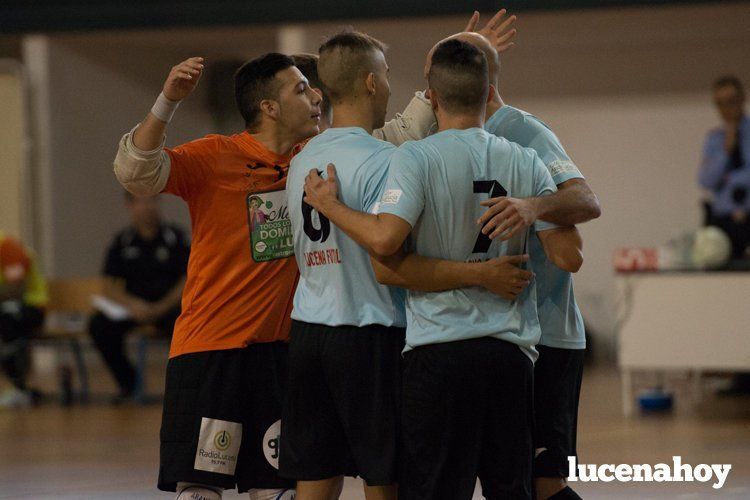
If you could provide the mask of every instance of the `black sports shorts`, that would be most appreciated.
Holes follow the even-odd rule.
[[[534,463],[534,477],[568,477],[568,456],[577,456],[576,446],[578,410],[584,359],[584,349],[562,349],[538,345],[539,357],[536,363],[534,381],[535,428],[534,443],[536,449],[546,449],[536,457]]]
[[[288,347],[284,342],[252,344],[246,348],[203,352],[181,355],[168,360],[163,417],[161,429],[160,467],[158,485],[160,490],[175,491],[177,482],[189,482],[229,489],[237,488],[241,492],[256,488],[293,488],[293,482],[279,477],[277,470],[281,412],[286,374]]]
[[[485,499],[532,499],[532,436],[533,414],[532,401],[533,369],[532,360],[515,344],[484,336],[480,338],[417,347],[404,355],[402,434],[402,467],[399,485],[399,500],[471,500],[478,477]]]
[[[401,352],[404,346],[405,329],[373,325],[361,327],[346,326],[334,327],[294,321],[292,325],[289,353],[289,376],[283,414],[280,470],[281,476],[306,481],[321,480],[341,475],[361,476],[370,487],[396,483],[401,379]]]

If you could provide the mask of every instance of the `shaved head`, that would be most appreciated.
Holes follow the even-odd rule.
[[[498,87],[500,68],[500,59],[496,49],[492,45],[489,40],[479,33],[471,32],[461,32],[450,36],[440,41],[429,51],[427,58],[427,63],[425,69],[425,77],[429,73],[432,57],[436,48],[442,43],[449,40],[459,40],[472,45],[478,49],[484,54],[487,61],[489,83],[496,88]]]
[[[361,96],[364,91],[364,77],[371,73],[375,73],[387,66],[384,58],[385,44],[366,34],[354,31],[346,31],[332,37],[319,48],[318,74],[326,92],[334,104],[346,100],[352,100]]]
[[[452,38],[439,43],[432,52],[428,77],[431,99],[436,98],[438,105],[450,114],[459,114],[484,112],[489,90],[488,73],[488,65],[484,53],[471,44],[456,38]]]

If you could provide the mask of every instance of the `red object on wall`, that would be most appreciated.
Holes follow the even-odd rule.
[[[617,272],[659,271],[659,253],[658,248],[616,248],[614,255],[614,267]]]

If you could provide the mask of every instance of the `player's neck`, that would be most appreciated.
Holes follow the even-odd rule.
[[[484,124],[484,120],[482,115],[466,114],[454,114],[438,113],[438,130],[441,131],[453,129],[463,130],[473,128],[483,128]]]
[[[333,105],[333,118],[331,128],[358,127],[363,128],[368,134],[372,134],[373,130],[373,123],[372,110],[358,103],[349,103],[346,102]]]
[[[271,128],[262,127],[248,133],[255,139],[262,144],[269,150],[277,155],[286,156],[290,154],[294,146],[301,141],[297,134],[293,134],[275,127]]]

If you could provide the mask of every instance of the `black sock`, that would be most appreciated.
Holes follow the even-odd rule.
[[[549,498],[548,500],[583,500],[573,489],[567,486],[565,488]]]

